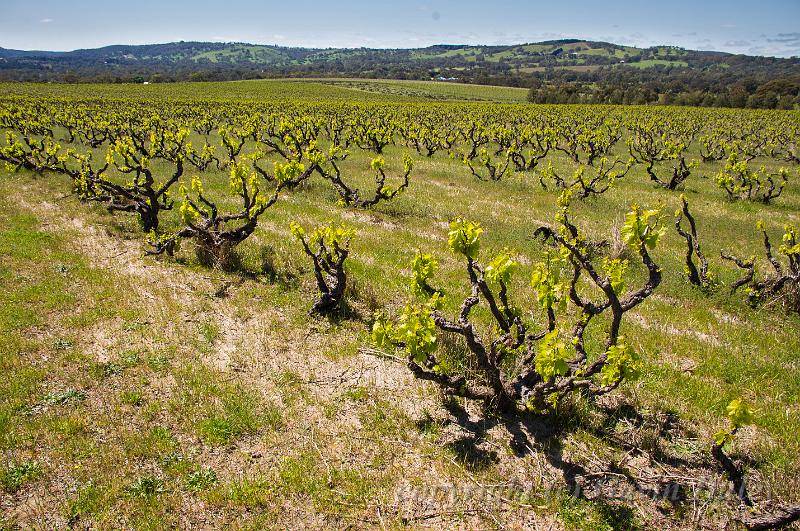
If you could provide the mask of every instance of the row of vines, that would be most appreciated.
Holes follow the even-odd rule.
[[[699,291],[745,292],[749,304],[800,312],[800,242],[796,228],[787,219],[783,234],[771,235],[761,223],[756,227],[764,249],[763,258],[724,253],[715,265],[703,254],[702,221],[694,218],[687,198],[680,193],[701,163],[717,165],[713,179],[722,199],[766,204],[779,201],[800,165],[800,117],[797,113],[727,112],[695,110],[595,107],[532,107],[492,105],[426,105],[169,102],[140,101],[104,102],[11,98],[0,101],[0,127],[5,133],[0,156],[9,169],[65,175],[81,201],[103,204],[109,211],[132,213],[140,221],[147,254],[172,256],[188,243],[206,264],[223,265],[237,246],[253,234],[265,213],[279,206],[293,190],[315,179],[331,187],[341,209],[369,209],[390,201],[414,184],[415,159],[456,159],[476,180],[495,181],[520,176],[547,190],[557,190],[558,212],[554,224],[531,229],[544,249],[532,262],[533,309],[515,306],[511,281],[523,259],[508,249],[494,256],[481,255],[482,227],[470,219],[451,220],[447,245],[462,263],[468,293],[452,316],[441,303],[449,294],[436,286],[437,257],[421,252],[413,259],[409,303],[396,315],[376,314],[371,335],[379,348],[400,352],[414,376],[434,383],[447,394],[482,401],[487,409],[513,414],[546,412],[572,393],[599,397],[637,375],[642,365],[631,341],[621,333],[625,316],[658,290],[664,273],[652,253],[668,232],[686,242],[685,276]],[[605,240],[592,239],[582,230],[573,209],[575,202],[593,200],[637,173],[681,201],[669,229],[663,209],[631,206],[618,233]],[[294,222],[288,229],[312,264],[320,296],[311,311],[328,315],[341,311],[347,283],[346,264],[354,231],[344,226],[304,227]],[[746,404],[735,400],[728,409],[730,427],[717,435],[711,452],[736,486],[743,505],[752,505],[740,470],[723,449],[752,414]],[[783,507],[773,514],[744,513],[743,521],[752,527],[776,525],[800,517],[799,508]],[[438,351],[438,339],[443,331],[461,338],[470,359],[458,364]],[[713,271],[724,264],[741,271],[740,279],[724,287]],[[206,186],[216,173],[228,176],[227,195]],[[165,223],[163,213],[178,208],[180,223]],[[607,242],[616,238],[629,250],[627,259]],[[366,157],[369,163],[355,170],[349,159]]]

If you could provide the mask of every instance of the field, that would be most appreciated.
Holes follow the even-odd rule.
[[[330,527],[389,528],[696,529],[742,526],[741,519],[800,502],[800,401],[798,277],[773,294],[751,283],[731,292],[742,271],[721,253],[753,261],[757,280],[775,276],[762,241],[765,232],[784,271],[796,275],[799,250],[788,229],[800,226],[799,112],[596,106],[537,106],[524,103],[525,90],[435,83],[321,79],[156,85],[0,84],[0,158],[0,303],[0,528]],[[491,387],[459,333],[436,329],[436,367],[409,351],[412,341],[375,343],[376,311],[391,321],[411,309],[456,319],[472,289],[483,300],[470,317],[485,345],[503,335],[502,325],[468,276],[469,251],[459,253],[447,239],[457,218],[479,223],[481,278],[498,254],[514,260],[513,275],[488,287],[507,286],[514,315],[538,330],[549,323],[533,273],[560,252],[564,284],[580,266],[624,282],[627,296],[654,276],[640,256],[651,256],[662,278],[641,304],[627,311],[613,343],[631,356],[607,390],[593,384],[540,402],[515,395],[516,409],[462,396],[469,387]],[[320,297],[313,266],[290,224],[312,231],[321,225],[354,229],[346,260],[347,288],[336,312],[309,313]],[[686,241],[674,227],[685,197],[713,276],[696,287],[686,279]],[[711,447],[719,430],[733,432],[723,448],[745,472],[754,509],[744,511]],[[586,328],[587,364],[571,364],[552,380],[560,383],[604,356],[610,317],[604,312]],[[654,209],[662,234],[654,247],[626,240],[626,213]],[[429,284],[444,295],[439,307],[409,288],[419,277],[411,261],[429,253],[439,265]],[[778,183],[785,167],[786,183],[747,197],[747,185],[726,193],[721,175]],[[552,306],[569,351],[572,326],[582,315],[563,290],[564,308]],[[586,270],[573,287],[596,302],[605,293]],[[752,408],[752,421],[738,424],[725,408],[739,398]],[[203,232],[189,230],[211,215],[245,212]],[[540,226],[550,227],[578,252],[533,235]],[[244,226],[216,247],[202,239]],[[467,381],[449,389],[440,378],[462,374]],[[167,195],[145,197],[175,176]],[[524,345],[516,345],[510,361],[524,357]],[[570,236],[564,214],[581,231]],[[585,251],[589,266],[574,265]],[[410,364],[427,374],[417,379]]]
[[[397,81],[345,79],[322,79],[290,80],[248,81],[212,83],[207,82],[154,85],[92,85],[91,91],[82,85],[60,85],[33,83],[12,83],[0,84],[3,94],[11,96],[64,97],[79,99],[96,98],[192,101],[196,100],[217,101],[245,100],[252,101],[370,101],[374,102],[389,101],[399,102],[443,100],[464,101],[486,101],[510,103],[526,102],[527,90],[514,88],[471,85],[441,82]]]

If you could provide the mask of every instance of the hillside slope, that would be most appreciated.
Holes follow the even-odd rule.
[[[571,68],[578,71],[606,65],[631,66],[638,68],[651,68],[656,66],[723,69],[745,66],[767,69],[800,66],[800,60],[742,56],[718,52],[696,51],[673,47],[638,48],[607,43],[568,39],[538,43],[500,46],[439,45],[415,49],[327,49],[297,48],[241,43],[182,42],[147,45],[116,45],[93,49],[81,49],[67,52],[25,51],[0,48],[0,58],[3,70],[29,70],[42,69],[52,71],[90,67],[102,70],[113,71],[125,66],[153,67],[196,66],[293,68],[297,70],[328,70],[338,73],[346,72],[356,64],[372,66],[376,74],[383,67],[401,66],[413,70],[419,68],[435,70],[482,68],[492,70],[491,65],[497,65],[503,70],[549,68]]]
[[[272,77],[316,77],[325,76],[387,79],[440,80],[533,88],[532,99],[542,103],[583,102],[606,103],[669,103],[742,107],[791,108],[800,102],[800,60],[750,56],[668,47],[637,48],[602,42],[566,39],[538,43],[501,46],[439,45],[415,49],[326,49],[296,48],[238,43],[182,42],[147,45],[119,45],[63,52],[7,50],[0,47],[0,80],[20,81],[115,82],[136,82],[233,80]]]

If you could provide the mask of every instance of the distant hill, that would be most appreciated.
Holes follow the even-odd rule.
[[[406,79],[429,79],[532,88],[531,98],[545,102],[574,101],[597,101],[615,103],[648,103],[656,101],[672,103],[790,108],[800,102],[800,58],[786,59],[689,50],[667,46],[640,48],[575,39],[503,46],[439,45],[414,49],[312,49],[238,43],[182,42],[146,45],[119,45],[65,52],[12,50],[0,48],[0,80],[32,81],[107,82],[145,82],[225,80],[278,77],[350,77]]]

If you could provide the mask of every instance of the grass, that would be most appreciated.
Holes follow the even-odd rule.
[[[37,463],[28,461],[14,464],[10,466],[0,474],[0,484],[5,492],[13,494],[19,490],[27,483],[37,478],[42,472],[41,466]]]
[[[192,491],[196,491],[205,490],[217,484],[218,480],[216,472],[212,469],[206,468],[201,468],[187,476],[185,483],[188,489]]]
[[[374,94],[380,94],[384,97],[390,99],[405,98],[421,100],[462,101],[488,101],[508,103],[516,103],[525,102],[528,94],[528,89],[493,86],[482,86],[448,82],[384,80],[319,80],[319,83],[330,86],[347,88],[352,90]]]
[[[660,59],[646,59],[636,62],[625,63],[627,67],[628,66],[640,69],[651,68],[655,66],[682,67],[686,67],[689,65],[684,61],[680,61]]]
[[[757,408],[756,425],[743,431],[736,446],[757,479],[785,499],[796,499],[800,382],[796,369],[800,318],[751,308],[724,289],[708,296],[690,288],[682,275],[683,242],[670,230],[654,256],[665,272],[664,284],[624,327],[645,362],[642,378],[618,390],[610,404],[573,403],[555,440],[524,437],[498,419],[482,418],[474,404],[442,400],[434,388],[414,381],[404,366],[358,352],[368,344],[369,317],[374,305],[394,313],[408,300],[409,263],[417,249],[436,255],[442,265],[434,281],[448,292],[445,312],[454,313],[467,291],[463,264],[446,249],[446,221],[464,215],[484,225],[483,258],[508,246],[526,258],[511,291],[515,304],[530,308],[529,273],[543,246],[529,237],[537,225],[554,220],[556,193],[542,190],[531,176],[513,175],[501,182],[477,182],[457,160],[441,155],[418,161],[409,192],[368,212],[339,208],[328,186],[312,180],[273,208],[255,235],[238,249],[245,274],[204,269],[186,245],[175,261],[143,257],[135,220],[63,197],[67,184],[60,176],[1,173],[0,184],[0,360],[6,385],[0,386],[0,436],[3,524],[26,527],[46,516],[57,525],[154,528],[185,524],[246,527],[424,525],[431,521],[471,527],[526,523],[532,510],[541,521],[573,529],[648,528],[670,520],[689,528],[692,508],[639,501],[643,514],[631,505],[576,498],[565,492],[563,471],[631,457],[618,439],[635,441],[652,454],[688,460],[687,473],[703,472],[710,435],[722,426],[724,407],[733,397],[744,396]],[[780,237],[784,221],[798,222],[800,185],[794,178],[783,197],[770,206],[728,202],[710,179],[718,167],[703,163],[685,185],[705,248],[719,277],[728,285],[736,274],[717,259],[720,251],[734,250],[745,257],[761,251],[754,221],[763,217],[771,234]],[[308,263],[287,230],[291,219],[308,226],[326,222],[345,223],[357,229],[349,260],[354,317],[334,322],[307,315],[316,294]],[[633,201],[674,212],[679,196],[653,187],[639,167],[604,196],[576,205],[575,220],[594,238],[609,238]],[[476,485],[503,485],[520,494],[521,505],[453,497],[434,510],[448,512],[437,520],[413,520],[432,511],[422,493],[480,491]],[[356,151],[343,167],[361,184],[370,181],[369,156]],[[344,87],[300,82],[285,86],[334,95],[362,93]],[[224,171],[203,176],[207,192],[223,198],[228,186]],[[153,95],[179,99],[199,90],[187,83]],[[151,87],[97,88],[99,95],[140,94]],[[44,500],[31,515],[11,511],[35,494]],[[253,82],[233,91],[243,97],[272,82]],[[386,154],[387,167],[399,164],[403,150],[392,146]],[[41,92],[64,90],[79,95],[83,87],[36,87]],[[661,428],[673,414],[679,427],[663,436]],[[213,295],[224,280],[234,285],[224,298]],[[266,247],[275,275],[262,271]],[[557,487],[551,496],[537,496],[548,483]],[[435,90],[399,82],[400,89]],[[568,160],[556,156],[554,165],[567,169]],[[164,223],[176,224],[178,212],[170,212]],[[458,357],[458,343],[446,346]]]
[[[220,101],[268,101],[272,100],[335,101],[371,101],[375,102],[392,101],[396,102],[449,100],[466,101],[525,102],[527,89],[426,81],[369,80],[353,79],[288,79],[284,80],[261,80],[230,82],[177,83],[141,85],[133,84],[115,84],[93,85],[93,97],[105,99],[123,99],[130,98],[175,101],[195,99],[216,99]],[[43,97],[65,97],[84,98],[86,87],[81,85],[61,85],[57,87],[36,83],[0,83],[0,92],[6,96],[21,95],[33,95]]]
[[[207,60],[213,63],[226,62],[250,62],[260,64],[272,64],[278,62],[286,62],[287,59],[275,50],[267,47],[247,45],[230,45],[221,50],[212,50],[195,54],[190,58],[195,61]]]
[[[151,499],[163,495],[165,490],[164,481],[157,477],[150,475],[135,479],[137,480],[127,488],[126,491],[129,496],[135,498]]]

